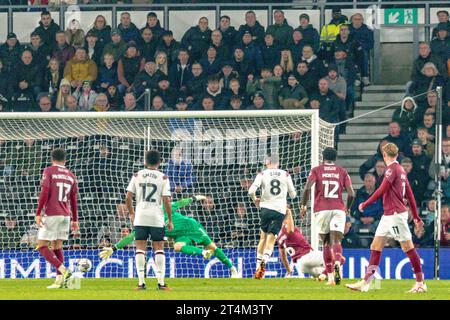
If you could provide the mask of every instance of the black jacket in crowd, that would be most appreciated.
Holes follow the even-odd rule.
[[[16,44],[13,48],[9,48],[8,44],[6,43],[2,44],[0,47],[0,59],[2,60],[3,64],[3,70],[7,71],[8,72],[13,72],[17,66],[20,60],[20,56],[22,52],[22,47],[19,41],[18,40]]]
[[[253,38],[253,41],[255,41],[259,44],[263,44],[264,42],[265,30],[263,26],[262,26],[257,20],[255,24],[252,28],[246,24],[241,25],[239,28],[237,36],[236,43],[242,41],[242,37],[246,31],[249,31]]]
[[[55,37],[57,32],[60,31],[60,26],[53,21],[55,20],[52,20],[49,26],[46,28],[43,26],[42,22],[39,22],[39,26],[33,31],[39,33],[41,38],[43,42],[49,46],[52,50],[56,45],[56,39]]]
[[[181,43],[184,47],[188,49],[190,54],[190,58],[194,61],[199,60],[207,50],[211,40],[211,35],[212,31],[209,29],[204,30],[206,31],[201,31],[199,26],[194,26],[187,30],[181,39]]]
[[[147,24],[142,28],[140,30],[141,34],[144,29],[149,28],[152,32],[154,41],[155,40],[157,44],[162,37],[162,35],[164,32],[165,31],[161,26],[159,19],[158,20],[157,24],[153,27],[151,27]]]
[[[330,123],[336,123],[345,120],[346,116],[345,106],[342,100],[335,95],[330,89],[326,94],[322,94],[318,92],[313,95],[310,100],[316,100],[320,101],[319,116],[321,119]]]

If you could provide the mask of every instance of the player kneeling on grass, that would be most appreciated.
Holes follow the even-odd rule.
[[[166,230],[166,236],[174,240],[174,250],[189,255],[195,255],[202,256],[206,259],[210,259],[213,255],[216,257],[230,269],[232,278],[237,278],[238,274],[236,268],[223,252],[211,239],[207,234],[203,226],[193,218],[187,217],[178,212],[179,209],[188,205],[194,201],[202,201],[207,198],[202,195],[198,195],[191,198],[186,198],[172,203],[172,209],[173,231]],[[112,247],[105,247],[99,254],[103,260],[109,258],[116,250],[121,249],[133,242],[135,237],[135,230],[132,233],[120,240],[117,244]],[[167,225],[168,219],[166,210],[164,210],[164,216]],[[201,249],[193,244],[202,245],[206,249]]]
[[[79,228],[78,224],[77,203],[77,182],[73,173],[65,167],[66,155],[64,150],[60,149],[54,149],[51,154],[52,165],[44,169],[41,184],[41,190],[35,221],[39,227],[37,249],[42,256],[52,265],[57,269],[57,275],[55,283],[46,288],[51,289],[66,288],[68,281],[72,274],[69,269],[64,266],[63,241],[67,240],[71,229],[76,232]],[[41,216],[44,208],[45,215]],[[72,213],[70,214],[69,201]],[[52,250],[48,249],[51,243]],[[72,222],[70,222],[70,215],[72,216]]]
[[[279,164],[279,158],[276,154],[265,158],[266,170],[258,174],[253,183],[249,189],[249,195],[255,203],[256,206],[261,208],[260,213],[260,222],[261,226],[260,239],[257,249],[257,269],[254,276],[255,279],[262,279],[264,276],[266,263],[272,254],[277,235],[281,228],[287,209],[287,193],[293,200],[297,194],[291,177],[288,172],[278,168]],[[257,199],[256,194],[257,189],[261,187],[261,197]]]
[[[387,237],[391,237],[400,242],[401,247],[408,257],[415,273],[416,283],[409,292],[412,293],[422,293],[427,291],[427,287],[423,280],[423,276],[420,258],[414,247],[410,230],[408,226],[408,209],[404,201],[405,195],[414,220],[416,234],[423,230],[423,223],[418,214],[417,208],[414,196],[408,180],[407,175],[403,168],[397,161],[398,153],[398,149],[396,145],[392,143],[388,143],[382,149],[383,158],[387,166],[385,172],[383,181],[379,188],[373,193],[369,199],[359,205],[359,211],[363,212],[364,208],[374,202],[381,196],[383,196],[383,203],[384,213],[377,228],[371,247],[371,254],[368,267],[364,279],[354,284],[345,285],[350,289],[358,291],[367,292],[370,287],[370,283],[377,272],[381,257],[381,253],[385,245]]]
[[[164,215],[162,205],[164,204],[167,214],[167,231],[172,232],[173,226],[171,212],[171,198],[169,178],[157,169],[161,162],[161,157],[159,152],[155,150],[146,151],[145,158],[145,164],[146,168],[134,174],[127,189],[126,204],[130,214],[130,218],[133,223],[134,227],[136,243],[136,254],[135,259],[139,282],[136,290],[142,290],[146,289],[145,278],[146,256],[148,239],[152,240],[152,244],[157,272],[158,290],[170,290],[166,285],[164,281],[165,273],[164,230]],[[136,195],[136,217],[133,206],[133,196]]]
[[[322,252],[320,251],[314,251],[302,234],[299,228],[295,226],[293,219],[291,210],[287,208],[287,213],[281,229],[277,239],[279,247],[280,256],[283,264],[287,270],[286,277],[292,275],[293,271],[290,266],[287,255],[290,256],[300,272],[309,274],[315,278],[319,278],[325,270],[325,265]]]

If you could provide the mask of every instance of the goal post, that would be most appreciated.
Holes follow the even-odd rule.
[[[163,159],[161,169],[169,178],[174,201],[202,193],[207,199],[180,209],[180,213],[195,219],[203,225],[210,236],[224,251],[237,267],[242,277],[252,277],[256,256],[256,246],[259,235],[259,214],[248,195],[248,188],[259,171],[263,169],[264,158],[269,154],[279,154],[281,168],[290,171],[299,195],[302,191],[311,167],[320,163],[322,149],[334,145],[334,125],[321,121],[317,110],[266,110],[260,111],[129,112],[31,113],[0,113],[0,220],[6,221],[0,233],[0,278],[41,277],[54,277],[54,270],[34,251],[37,231],[34,221],[42,169],[50,164],[50,150],[60,146],[67,151],[67,167],[75,173],[79,182],[79,204],[80,232],[71,235],[65,246],[67,259],[66,265],[73,266],[78,258],[90,258],[94,267],[86,277],[135,277],[133,246],[118,251],[107,262],[98,259],[99,248],[113,244],[132,230],[124,203],[127,184],[132,174],[142,168],[145,151],[154,148],[160,151]],[[229,277],[229,272],[218,260],[204,261],[202,257],[173,253],[173,241],[168,241],[167,273],[169,277]],[[299,198],[290,202],[294,210],[295,221],[315,249],[319,245],[312,214],[302,221],[299,216]],[[284,276],[282,265],[276,252],[268,267],[268,277]],[[155,266],[149,254],[148,275],[153,277]]]

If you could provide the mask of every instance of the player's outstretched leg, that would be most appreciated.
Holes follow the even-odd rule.
[[[233,264],[220,248],[218,248],[216,244],[212,242],[205,248],[211,251],[212,251],[215,257],[224,264],[229,270],[230,268],[231,278],[237,278],[238,274],[237,270]]]
[[[265,264],[263,260],[264,252],[266,244],[266,235],[267,234],[262,231],[260,233],[260,240],[258,244],[257,251],[256,271],[254,275],[255,280],[256,279],[261,279],[265,271]]]
[[[342,268],[341,261],[343,260],[342,247],[341,242],[342,242],[343,235],[344,234],[338,231],[332,231],[330,232],[330,236],[332,247],[333,257],[334,279],[335,282],[338,286],[341,282],[342,276]]]
[[[423,280],[423,274],[419,256],[411,240],[406,243],[401,243],[402,249],[403,247],[409,259],[415,275],[416,281],[412,289],[407,292],[411,293],[423,293],[427,292],[427,287]]]
[[[62,280],[60,286],[60,288],[66,287],[68,281],[72,274],[69,269],[64,266],[62,262],[58,259],[54,252],[48,248],[49,241],[38,240],[38,250],[41,255],[45,258],[45,260],[55,267],[56,270],[59,270],[62,275]]]

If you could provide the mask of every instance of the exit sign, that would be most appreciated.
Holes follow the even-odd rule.
[[[399,25],[406,24],[417,24],[418,22],[418,10],[417,8],[405,9],[401,9],[395,8],[397,9],[385,9],[384,12],[384,24],[401,24]]]

